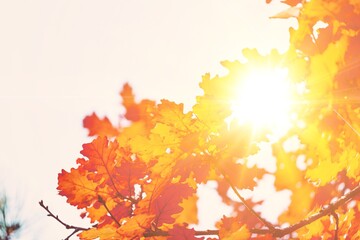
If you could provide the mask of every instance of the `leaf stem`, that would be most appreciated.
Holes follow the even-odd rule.
[[[99,195],[98,196],[98,200],[105,208],[109,214],[110,216],[119,227],[122,225],[119,222],[111,212],[109,208],[108,208],[104,199]]]

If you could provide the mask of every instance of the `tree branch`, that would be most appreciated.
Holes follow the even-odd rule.
[[[155,231],[153,231],[145,233],[144,234],[143,236],[146,237],[166,236],[169,236],[169,233],[167,231],[157,230]],[[203,231],[195,231],[195,236],[204,236],[215,235],[219,235],[219,231],[217,230],[207,230]]]
[[[359,185],[347,194],[341,197],[335,202],[325,206],[317,213],[312,215],[306,219],[302,220],[297,223],[285,228],[275,228],[271,224],[272,228],[264,229],[250,229],[251,233],[262,235],[263,234],[271,234],[273,237],[280,238],[297,230],[327,215],[334,215],[336,223],[335,236],[339,235],[338,234],[338,227],[339,223],[338,216],[334,214],[335,210],[346,203],[351,200],[360,193],[360,185]],[[68,229],[73,229],[74,231],[64,240],[68,240],[71,236],[80,231],[85,231],[91,228],[86,228],[69,225],[65,223],[52,213],[47,206],[45,206],[42,200],[39,203],[41,207],[42,207],[48,212],[48,216],[52,217]],[[144,233],[143,237],[165,236],[169,236],[169,233],[167,231],[157,230],[145,233]],[[195,231],[195,236],[215,235],[219,235],[219,230],[207,230],[203,231]],[[243,199],[235,187],[231,184],[233,189],[240,199]],[[251,207],[247,206],[245,201],[244,204],[251,212]],[[96,227],[97,225],[91,226]],[[105,204],[103,205],[107,208]],[[109,212],[110,216],[112,214]]]
[[[274,237],[281,237],[291,233],[302,227],[307,225],[317,220],[318,219],[327,215],[331,215],[335,210],[346,203],[360,193],[360,185],[357,186],[357,187],[352,190],[347,194],[339,198],[339,200],[333,203],[326,206],[323,206],[321,210],[317,213],[313,215],[312,215],[306,219],[299,222],[293,225],[283,229],[277,229],[273,234]]]
[[[327,215],[332,215],[335,211],[338,208],[354,198],[356,195],[360,194],[360,185],[359,185],[347,194],[343,196],[337,201],[333,203],[323,207],[319,212],[295,224],[285,228],[278,228],[272,227],[275,229],[250,229],[250,232],[256,234],[260,235],[267,234],[272,234],[273,237],[280,238],[297,230]],[[143,237],[164,236],[169,236],[168,232],[158,230],[153,232],[145,233]],[[208,235],[219,235],[219,230],[208,230],[206,231],[195,231],[195,236]],[[336,224],[335,235],[336,237],[338,234],[338,224],[339,226],[338,218],[335,217]]]
[[[43,201],[42,199],[39,203],[39,205],[43,208],[48,212],[47,216],[49,216],[53,218],[61,224],[67,229],[73,229],[74,231],[68,236],[63,240],[69,240],[71,236],[72,236],[76,233],[80,231],[85,231],[90,229],[91,228],[87,228],[79,227],[67,224],[61,220],[58,216],[57,214],[56,216],[49,210],[48,206],[45,206]],[[96,225],[95,225],[91,227],[96,227]]]
[[[232,189],[236,195],[248,210],[257,218],[268,228],[270,232],[274,232],[276,229],[273,225],[263,218],[249,206],[249,205],[246,201],[241,195],[235,186],[234,186],[229,178],[225,172],[220,167],[220,170],[225,179]]]

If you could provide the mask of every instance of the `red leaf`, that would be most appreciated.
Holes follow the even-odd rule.
[[[194,240],[205,239],[202,237],[203,238],[199,238],[195,237],[195,231],[192,227],[192,229],[190,229],[185,226],[183,226],[175,225],[173,229],[169,230],[169,236],[168,240]]]
[[[98,137],[90,143],[83,145],[83,150],[80,152],[89,160],[79,159],[77,162],[83,164],[83,169],[89,171],[88,178],[98,183],[100,187],[106,184],[110,186],[118,194],[129,197],[135,195],[134,184],[143,182],[140,180],[144,177],[147,167],[145,164],[137,159],[131,159],[131,153],[123,148],[120,148],[117,142],[109,142],[106,137]]]
[[[62,172],[58,174],[58,185],[57,189],[59,190],[59,194],[67,197],[67,202],[74,206],[77,206],[79,209],[87,207],[97,201],[98,197],[97,188],[97,184],[90,180],[86,176],[87,172],[72,168],[69,172],[62,170]]]
[[[158,227],[165,223],[172,224],[175,220],[171,215],[178,213],[183,209],[179,205],[183,199],[188,197],[192,195],[195,191],[194,189],[190,187],[186,184],[175,183],[169,183],[163,190],[161,194],[152,202],[152,208],[156,216],[155,222]]]
[[[94,112],[93,114],[84,118],[83,122],[83,126],[89,130],[89,132],[88,136],[93,136],[97,135],[102,136],[107,136],[112,137],[118,135],[119,131],[115,128],[113,126],[107,117],[102,118],[104,119],[99,119],[97,115]]]
[[[301,0],[285,0],[281,1],[281,2],[291,6],[295,6],[303,1]]]
[[[91,143],[83,144],[83,149],[81,152],[84,156],[88,158],[88,161],[84,160],[78,160],[78,162],[82,162],[84,164],[83,167],[90,172],[89,175],[89,179],[101,178],[103,174],[109,175],[112,171],[115,166],[116,151],[118,148],[117,142],[109,142],[107,138],[100,136],[92,141]]]
[[[195,156],[191,155],[187,157],[182,159],[178,159],[176,166],[175,165],[176,173],[176,174],[180,175],[182,181],[186,180],[190,175],[191,177],[191,173],[194,173],[194,180],[198,183],[200,183],[205,182],[209,174],[211,166],[209,160],[205,157],[201,155],[200,155]]]
[[[122,103],[126,110],[125,117],[128,120],[135,122],[147,117],[151,115],[150,113],[151,111],[150,109],[154,108],[155,104],[155,102],[148,100],[144,100],[139,103],[136,103],[134,94],[133,93],[131,86],[127,83],[125,84],[124,84],[123,88],[120,94],[122,98]]]
[[[246,225],[241,223],[238,218],[234,217],[223,217],[218,225],[219,229],[219,235],[220,239],[228,240],[233,239],[249,239],[251,235],[251,234]]]

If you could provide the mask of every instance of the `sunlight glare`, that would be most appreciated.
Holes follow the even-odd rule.
[[[286,131],[289,127],[290,122],[289,115],[291,98],[290,89],[290,84],[287,78],[288,70],[281,68],[277,68],[273,69],[261,69],[253,72],[243,79],[237,90],[238,96],[232,107],[233,113],[232,117],[241,123],[249,123],[258,128],[269,128],[278,131]]]

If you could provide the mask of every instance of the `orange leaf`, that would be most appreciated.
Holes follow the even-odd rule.
[[[150,112],[152,108],[154,108],[155,103],[153,101],[145,100],[144,100],[140,103],[136,103],[134,94],[133,93],[131,86],[127,83],[125,84],[124,84],[123,88],[120,94],[122,98],[122,103],[126,110],[125,117],[127,119],[131,121],[135,122],[150,116]]]
[[[112,137],[118,135],[119,131],[115,128],[113,126],[107,117],[102,118],[104,119],[99,119],[97,115],[94,112],[93,114],[84,118],[83,122],[83,126],[89,130],[89,132],[88,136],[95,136],[95,135]]]
[[[225,240],[229,240],[236,239],[240,240],[244,239],[249,239],[251,235],[251,234],[246,225],[240,223],[237,218],[233,217],[227,218],[229,217],[223,217],[220,224],[219,225],[219,235],[220,239]]]
[[[122,219],[124,223],[121,226],[117,231],[117,233],[121,235],[121,239],[140,239],[143,235],[148,229],[151,229],[151,224],[154,219],[154,215],[143,214],[139,214],[129,218]]]
[[[87,173],[89,172],[73,168],[68,172],[64,170],[58,175],[58,185],[57,189],[59,190],[59,194],[67,197],[67,202],[74,206],[76,206],[80,209],[89,206],[93,203],[97,201],[98,197],[98,193],[97,188],[98,184],[87,178]]]
[[[109,142],[107,138],[99,136],[90,143],[83,144],[83,149],[81,152],[81,154],[88,158],[86,159],[81,159],[77,162],[83,164],[83,168],[89,171],[88,178],[100,183],[104,183],[105,180],[104,175],[108,177],[115,167],[115,163],[116,153],[118,146],[117,142]],[[108,182],[112,182],[110,178]]]
[[[195,237],[195,231],[194,229],[190,229],[185,226],[183,226],[175,225],[173,229],[169,230],[169,235],[171,236],[167,239],[172,240],[194,240],[205,239],[202,237],[203,238],[199,238]]]
[[[100,228],[96,227],[97,228],[92,228],[88,230],[81,232],[78,236],[83,240],[89,240],[98,239],[98,238],[103,240],[118,239],[121,237],[116,231],[117,228],[111,225],[107,225],[105,226]]]

